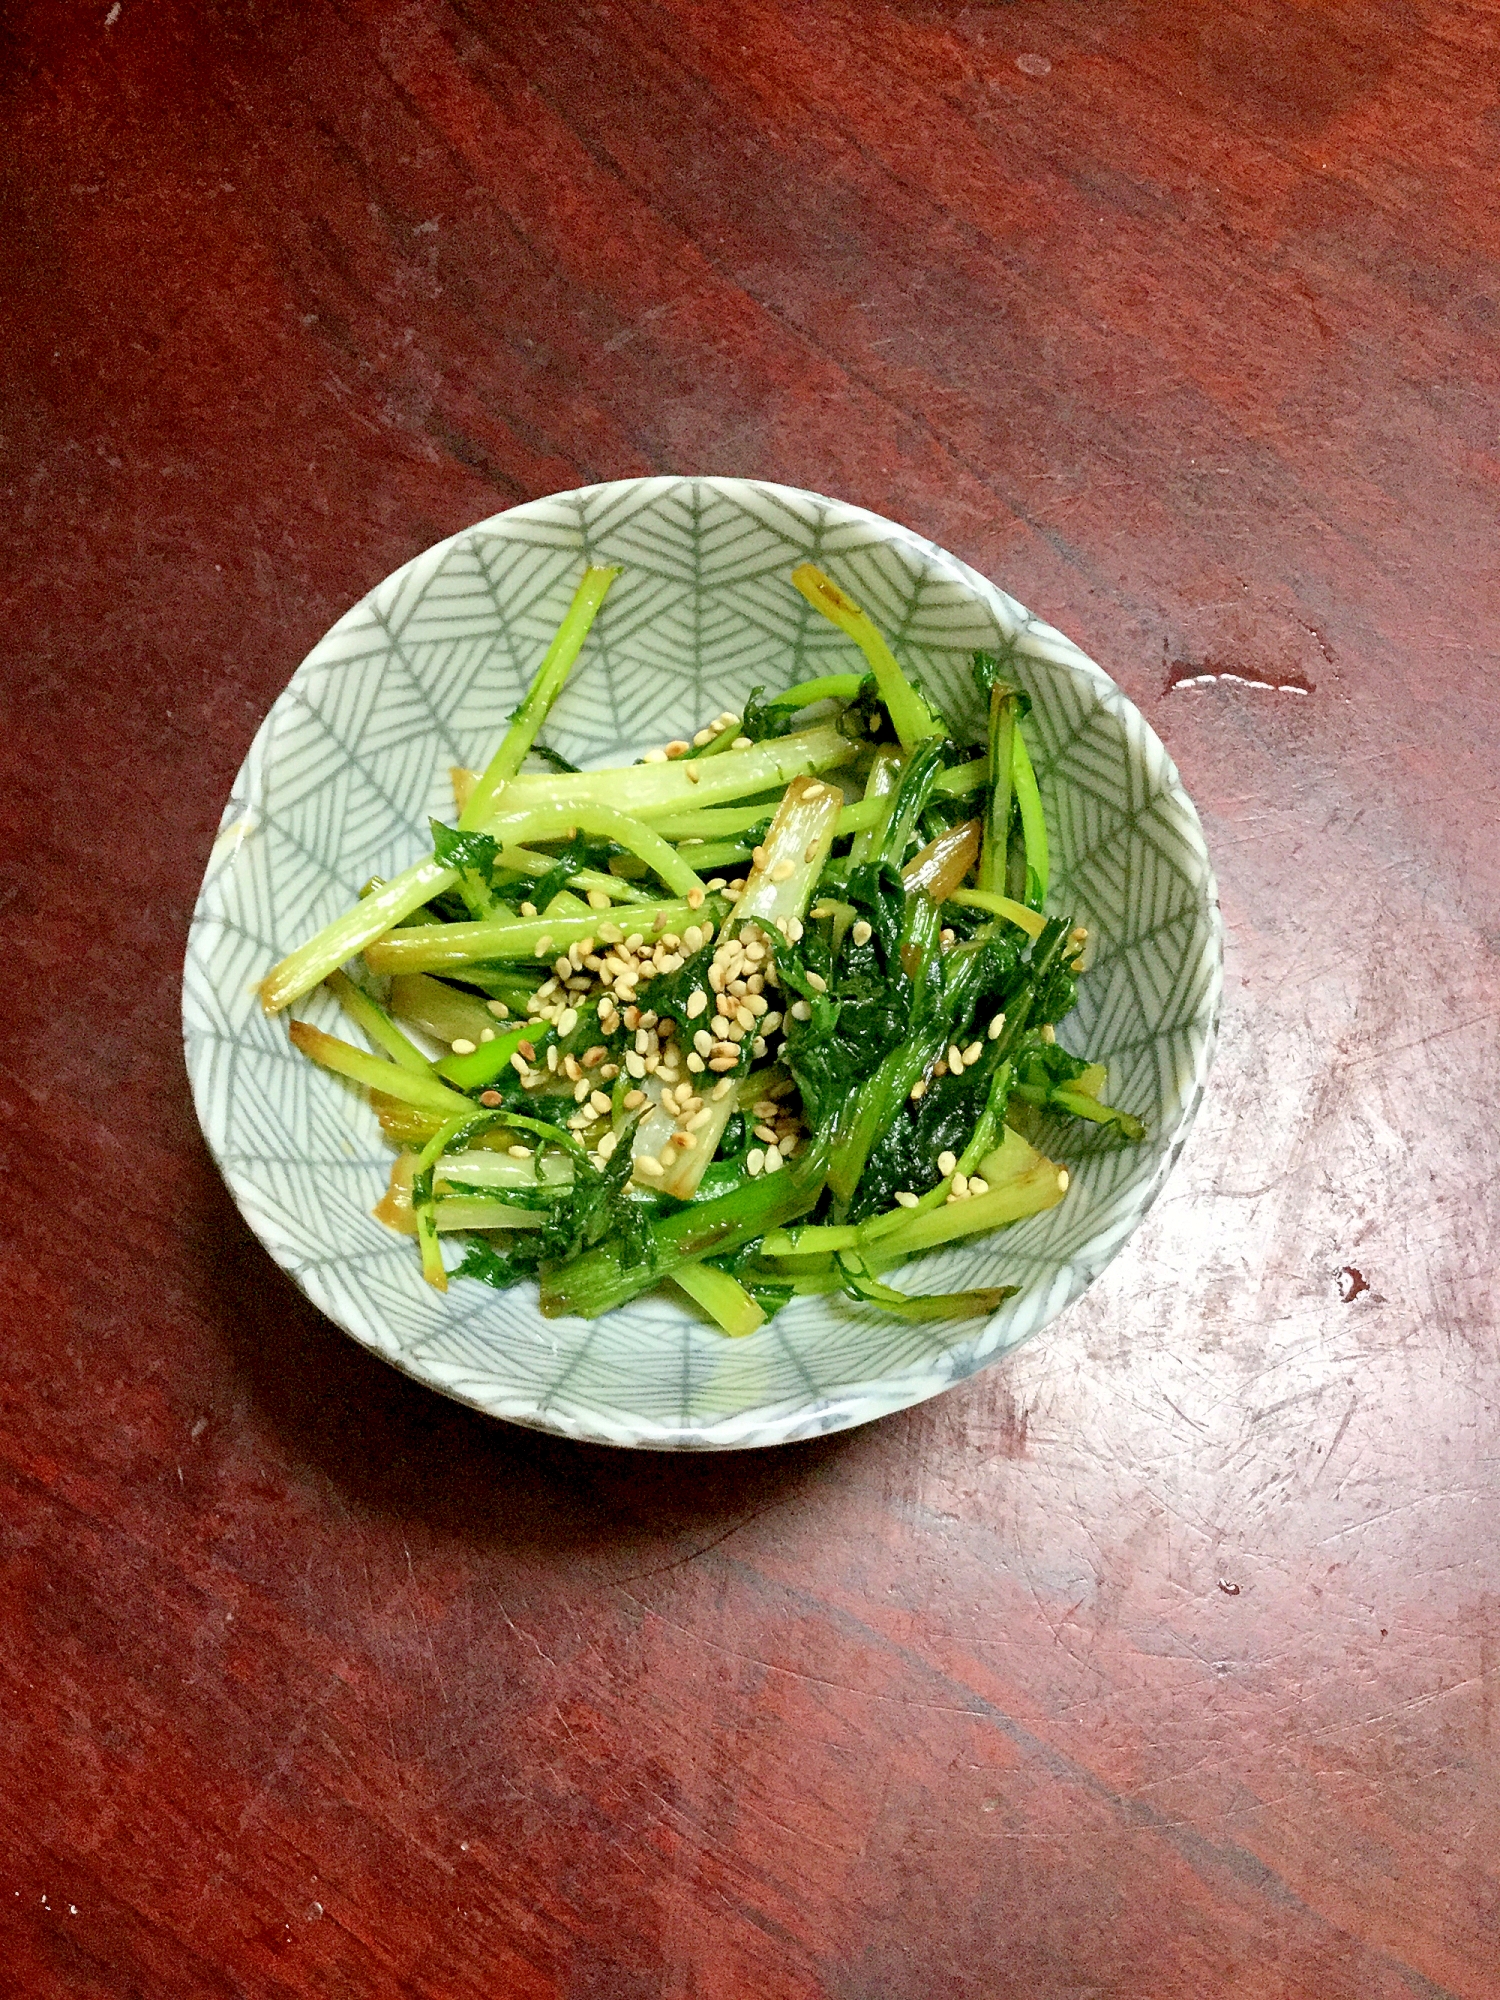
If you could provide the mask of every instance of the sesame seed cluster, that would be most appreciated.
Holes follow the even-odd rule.
[[[602,1166],[615,1152],[619,1136],[611,1127],[616,1097],[602,1086],[627,1078],[622,1109],[644,1114],[654,1100],[671,1117],[671,1136],[654,1152],[639,1152],[632,1171],[646,1186],[680,1167],[685,1153],[717,1146],[727,1115],[747,1096],[731,1073],[742,1069],[746,1050],[755,1062],[775,1058],[784,1016],[776,1001],[777,976],[766,934],[757,922],[719,931],[707,916],[678,932],[629,931],[611,919],[558,955],[527,1003],[527,1018],[556,1035],[542,1060],[532,1042],[523,1041],[510,1061],[527,1093],[555,1095],[571,1084],[574,1108],[566,1121]],[[748,1098],[757,1142],[745,1159],[749,1175],[777,1171],[805,1138],[790,1077],[769,1075]],[[647,981],[676,972],[716,941],[701,982],[690,990],[681,1020],[638,1005],[638,989]],[[559,1051],[589,1009],[595,1009],[601,1039],[576,1054]],[[732,909],[746,881],[715,878],[706,886]],[[789,940],[802,934],[795,918],[781,926]],[[538,957],[547,957],[552,939],[538,941]],[[491,1001],[491,1012],[506,1017],[505,1002]],[[499,1093],[486,1092],[479,1101],[500,1103]],[[688,901],[702,907],[705,897],[697,891]]]

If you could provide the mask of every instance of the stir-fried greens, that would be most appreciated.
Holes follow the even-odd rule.
[[[397,1154],[377,1217],[417,1240],[425,1278],[446,1290],[445,1235],[463,1246],[453,1274],[504,1287],[535,1278],[544,1314],[597,1316],[670,1279],[731,1335],[751,1332],[796,1294],[843,1292],[910,1319],[987,1315],[1015,1286],[915,1297],[888,1284],[888,1273],[923,1252],[1033,1215],[1063,1198],[1069,1173],[1032,1146],[1044,1111],[1143,1137],[1139,1121],[1104,1101],[1105,1071],[1056,1043],[1053,1026],[1072,1010],[1087,934],[1047,909],[1047,831],[1024,731],[1028,702],[993,655],[973,656],[989,715],[985,742],[966,746],[903,669],[871,619],[810,563],[789,579],[864,655],[863,669],[767,692],[627,767],[579,773],[536,739],[618,571],[590,567],[498,750],[483,773],[455,772],[456,825],[432,824],[432,851],[279,963],[261,987],[268,1013],[326,985],[369,1047],[294,1019],[292,1041],[315,1061],[366,1089]]]

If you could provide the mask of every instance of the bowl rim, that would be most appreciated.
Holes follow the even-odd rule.
[[[534,497],[469,524],[416,553],[365,590],[313,644],[265,711],[233,781],[194,904],[184,956],[182,990],[184,1062],[203,1142],[238,1212],[261,1246],[315,1308],[366,1351],[424,1386],[494,1419],[577,1441],[659,1451],[759,1449],[852,1428],[931,1399],[1004,1357],[1074,1302],[1128,1242],[1164,1187],[1194,1125],[1216,1054],[1222,998],[1224,934],[1216,881],[1198,813],[1164,744],[1122,688],[1074,642],[944,547],[871,509],[806,488],[739,475],[653,474],[605,481]],[[235,858],[237,826],[229,821],[247,779],[257,781],[259,752],[297,681],[341,627],[378,594],[389,591],[416,569],[431,573],[461,541],[518,517],[541,516],[556,505],[657,488],[664,494],[685,484],[728,493],[749,491],[834,510],[841,524],[864,523],[962,584],[1018,635],[1039,642],[1035,656],[1092,678],[1121,722],[1161,759],[1169,794],[1196,833],[1202,864],[1202,913],[1207,920],[1198,965],[1208,960],[1208,983],[1194,1018],[1203,1028],[1172,1136],[1102,1259],[1086,1269],[1074,1262],[1072,1280],[1035,1323],[1010,1342],[997,1342],[963,1368],[943,1365],[967,1343],[957,1342],[922,1363],[919,1371],[842,1384],[811,1405],[793,1400],[741,1410],[685,1428],[634,1415],[628,1428],[616,1414],[593,1413],[583,1421],[559,1411],[501,1407],[503,1396],[486,1400],[445,1379],[430,1358],[379,1345],[317,1294],[280,1239],[261,1225],[213,1140],[206,1103],[211,1083],[189,1012],[189,989],[216,885]]]

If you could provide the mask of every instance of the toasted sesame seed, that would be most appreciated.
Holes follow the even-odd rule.
[[[904,1208],[915,1208],[918,1204],[919,1197],[913,1192],[906,1190],[896,1191],[894,1198],[895,1202]]]
[[[625,1095],[623,1101],[625,1108],[629,1110],[637,1109],[646,1102],[646,1094],[641,1090],[632,1088]]]
[[[689,743],[684,739],[676,739],[664,746],[667,759],[676,759],[682,757],[690,747]]]
[[[932,1074],[934,1078],[945,1076],[949,1073],[949,1067],[947,1061],[940,1058],[933,1066]]]
[[[528,901],[523,901],[521,908],[522,917],[536,918],[539,913],[535,905]]]
[[[754,1126],[754,1135],[767,1143],[774,1143],[776,1136],[775,1129],[763,1123]]]
[[[739,1057],[719,1055],[711,1058],[707,1064],[707,1068],[717,1073],[734,1068]]]
[[[601,1117],[607,1114],[611,1108],[611,1100],[607,1094],[595,1088],[591,1093],[588,1101],[592,1110]]]
[[[990,1022],[987,1033],[990,1040],[995,1040],[1003,1033],[1006,1019],[1004,1012],[995,1015]]]
[[[766,1164],[766,1156],[764,1151],[758,1147],[750,1151],[746,1159],[746,1171],[752,1178],[760,1175]]]
[[[454,1054],[467,1055],[475,1052],[476,1044],[470,1040],[461,1038],[450,1043],[451,1049]]]
[[[701,748],[711,741],[716,733],[715,728],[706,726],[697,731],[692,740],[692,747]]]
[[[590,1093],[590,1086],[587,1080],[581,1079],[574,1084],[573,1092],[574,1102],[581,1105],[587,1101]]]
[[[714,1087],[711,1093],[711,1101],[720,1102],[734,1086],[728,1079],[724,1079]]]
[[[623,933],[619,925],[613,921],[599,925],[598,930],[598,937],[607,944],[617,944],[623,940]]]
[[[696,1019],[707,1009],[707,995],[700,989],[696,989],[689,997],[685,1011],[688,1019]]]
[[[752,747],[752,739],[746,736],[741,735],[734,739],[731,748],[741,750]]]
[[[486,1004],[488,1011],[498,1019],[504,1019],[508,1018],[510,1010],[508,1006],[503,1000],[491,999]]]
[[[498,1091],[491,1089],[480,1093],[479,1103],[486,1108],[494,1108],[499,1106],[502,1101],[501,1095]]]
[[[955,1074],[961,1073],[964,1067],[964,1056],[956,1045],[950,1045],[947,1056],[948,1068]]]
[[[701,781],[701,771],[697,763],[690,763],[685,770],[690,783],[697,784]]]
[[[983,1045],[981,1041],[976,1039],[967,1046],[963,1052],[966,1067],[972,1065],[978,1061],[982,1053]]]
[[[643,934],[637,931],[629,934],[623,941],[627,953],[634,953],[640,950],[645,940]]]
[[[822,795],[827,788],[821,780],[814,779],[803,787],[801,797],[804,802],[812,800]]]
[[[605,1064],[600,1068],[599,1073],[601,1080],[609,1082],[615,1080],[619,1074],[619,1065],[611,1062]]]
[[[698,1132],[711,1121],[714,1113],[706,1106],[693,1113],[689,1119],[687,1129],[691,1132]]]
[[[688,1069],[695,1074],[701,1074],[705,1066],[704,1058],[694,1050],[687,1055],[686,1062]]]
[[[517,1143],[507,1147],[508,1157],[519,1160],[526,1160],[532,1158],[533,1154],[532,1149],[522,1144]]]
[[[606,892],[598,888],[587,891],[587,901],[590,908],[596,910],[603,910],[610,907],[610,899]]]
[[[688,892],[686,899],[689,908],[695,911],[701,909],[705,900],[705,891],[700,887],[696,886]]]
[[[493,1041],[496,1037],[496,1031],[492,1028],[486,1028],[480,1031],[479,1038],[479,1043],[483,1045]]]
[[[869,942],[873,934],[872,927],[867,920],[859,919],[853,925],[851,931],[852,940],[856,946],[863,946]]]
[[[961,1174],[954,1174],[952,1182],[952,1192],[961,1199],[967,1198],[969,1190],[967,1178]]]
[[[944,1176],[948,1176],[954,1173],[957,1165],[957,1156],[950,1150],[946,1150],[939,1155],[937,1163],[939,1173]]]
[[[788,860],[783,860],[774,864],[770,871],[770,878],[775,883],[780,883],[789,880],[795,871],[793,863]]]
[[[632,1050],[625,1055],[625,1066],[628,1074],[637,1079],[643,1078],[646,1073],[646,1064],[641,1055]]]
[[[598,1150],[601,1160],[606,1161],[611,1158],[618,1144],[618,1135],[611,1131],[603,1135],[599,1142]]]
[[[576,1027],[579,1017],[576,1009],[570,1006],[565,1008],[559,1017],[556,1025],[559,1036],[565,1038],[571,1034]]]
[[[973,1197],[989,1193],[989,1183],[979,1176],[970,1176],[968,1183],[969,1196]]]
[[[517,1074],[524,1079],[528,1070],[528,1065],[518,1050],[510,1057],[510,1064]]]
[[[607,1052],[604,1045],[595,1045],[585,1052],[581,1059],[582,1065],[586,1069],[595,1067],[603,1061]]]
[[[791,1017],[798,1021],[804,1022],[810,1020],[812,1011],[810,1005],[807,1001],[798,999],[789,1010]]]
[[[757,1018],[755,1013],[748,1004],[742,1004],[736,1009],[735,1020],[741,1029],[747,1032],[753,1029]]]
[[[690,954],[695,954],[702,946],[704,942],[703,930],[698,925],[688,925],[682,935],[682,942]]]
[[[917,1101],[925,1095],[928,1085],[926,1079],[918,1079],[911,1088],[909,1096],[912,1101]]]
[[[636,1174],[652,1178],[661,1178],[665,1170],[658,1160],[648,1155],[641,1155],[635,1159],[633,1169]]]
[[[766,858],[764,846],[758,845],[752,849],[752,862],[756,868],[764,867]]]
[[[1070,1183],[1070,1174],[1066,1168],[1059,1168],[1058,1181],[1059,1190],[1065,1193]]]
[[[534,955],[540,960],[546,960],[550,955],[553,949],[554,941],[549,933],[539,938],[535,947]]]
[[[696,1031],[693,1038],[693,1045],[699,1055],[707,1057],[712,1051],[713,1035],[705,1028]]]
[[[810,969],[807,973],[807,981],[816,993],[823,994],[827,989],[827,982],[818,972]]]
[[[567,955],[563,954],[556,959],[553,964],[553,971],[558,980],[565,982],[576,969]]]
[[[664,763],[667,759],[667,751],[660,747],[654,747],[644,752],[643,762],[653,764]]]
[[[548,1048],[546,1057],[547,1067],[550,1072],[555,1074],[558,1068],[559,1058],[559,1053],[555,1044]],[[575,1075],[572,1080],[577,1080]]]
[[[940,943],[944,945],[952,945],[956,940],[956,934],[951,928],[945,927],[940,932]]]
[[[765,1158],[765,1168],[768,1174],[780,1170],[783,1163],[781,1151],[777,1145],[773,1144],[767,1148]]]

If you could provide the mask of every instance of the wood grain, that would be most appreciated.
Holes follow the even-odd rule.
[[[1086,2000],[1493,2000],[1500,1995],[1500,1360],[1495,1293],[1500,897],[1495,699],[1500,14],[1490,0],[1121,0],[960,6],[943,0],[626,0],[556,9],[486,0],[264,0],[245,6],[16,7],[0,32],[0,477],[6,517],[3,932],[17,954],[0,1077],[7,1187],[0,1426],[0,1991],[29,1996],[537,1996],[539,2000]],[[753,473],[842,494],[932,534],[1085,644],[1157,724],[1206,818],[1229,924],[1229,1000],[1215,1085],[1182,1167],[1127,1253],[1047,1336],[963,1390],[862,1433],[739,1462],[619,1457],[498,1428],[403,1381],[315,1317],[246,1235],[197,1140],[177,1049],[177,984],[187,916],[222,800],[258,719],[301,655],[347,604],[418,548],[511,501],[596,478],[671,469]]]

